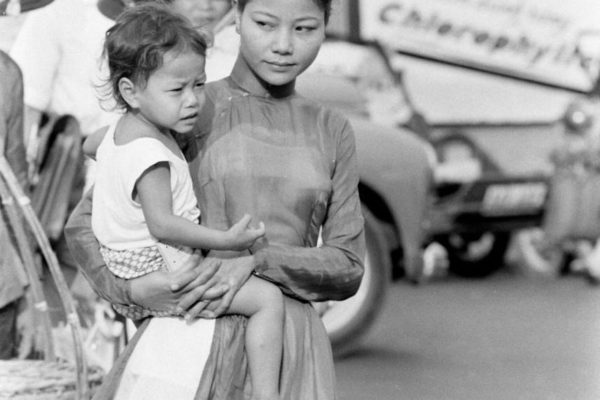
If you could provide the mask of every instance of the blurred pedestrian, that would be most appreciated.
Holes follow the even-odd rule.
[[[124,5],[118,0],[101,0],[95,5],[88,0],[55,0],[49,5],[29,12],[12,46],[10,54],[21,68],[24,80],[25,124],[26,140],[28,147],[36,135],[41,113],[47,112],[59,115],[69,114],[75,117],[80,124],[82,134],[86,136],[101,127],[115,120],[119,116],[100,107],[96,87],[103,83],[103,71],[101,61],[101,51],[105,32],[113,23],[111,16],[120,12]]]
[[[213,32],[216,25],[220,22],[222,17],[231,9],[231,0],[167,0],[166,3],[171,4],[173,10],[179,13],[188,19],[194,27],[202,30],[207,33]]]
[[[14,241],[10,236],[6,215],[2,205],[0,206],[0,359],[14,358],[18,355],[24,357],[29,355],[33,349],[34,326],[26,295],[28,281]],[[6,158],[23,189],[27,193],[27,168],[23,138],[23,90],[21,73],[17,65],[7,54],[0,50],[0,154]]]
[[[98,129],[115,121],[119,116],[112,101],[99,102],[99,98],[108,98],[98,91],[109,75],[101,57],[102,47],[106,31],[113,25],[115,19],[125,8],[143,0],[55,0],[46,6],[30,12],[22,26],[10,51],[11,55],[23,71],[25,92],[24,99],[26,107],[25,118],[25,139],[31,164],[37,155],[36,140],[41,113],[48,112],[59,115],[71,114],[79,121],[83,137],[87,136]],[[165,0],[175,10],[190,19],[194,25],[210,30],[230,7],[229,0]],[[93,179],[93,169],[90,161],[87,182],[89,187]]]

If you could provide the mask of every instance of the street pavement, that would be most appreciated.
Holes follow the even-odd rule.
[[[339,400],[397,400],[600,400],[600,287],[592,287],[579,276],[567,276],[554,279],[526,276],[507,269],[483,280],[470,280],[448,277],[420,286],[414,286],[404,281],[392,283],[380,318],[359,349],[347,358],[336,360]]]

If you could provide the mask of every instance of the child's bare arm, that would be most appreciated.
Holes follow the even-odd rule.
[[[95,160],[97,150],[105,135],[109,127],[104,127],[99,129],[90,135],[86,138],[83,144],[83,151],[85,155]]]
[[[172,211],[172,195],[170,185],[170,170],[167,162],[160,162],[147,169],[138,180],[136,184],[136,196],[142,206],[143,211],[150,233],[161,241],[197,248],[221,250],[243,250],[249,248],[259,238],[264,236],[265,230],[262,222],[258,228],[250,227],[251,216],[245,216],[227,231],[214,230],[190,221],[184,218],[174,215]]]

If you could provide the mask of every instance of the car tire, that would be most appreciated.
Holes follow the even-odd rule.
[[[482,278],[491,275],[504,265],[504,257],[509,244],[510,234],[507,232],[485,232],[476,234],[451,234],[441,238],[440,243],[444,246],[448,253],[449,271],[459,276],[469,278]]]
[[[367,253],[365,259],[365,273],[359,289],[355,295],[345,300],[324,302],[314,304],[322,319],[331,342],[333,351],[335,357],[340,357],[348,355],[357,349],[359,343],[372,326],[382,309],[391,275],[391,259],[385,255],[390,253],[385,251],[385,239],[377,220],[366,207],[362,207],[365,221],[365,233]]]

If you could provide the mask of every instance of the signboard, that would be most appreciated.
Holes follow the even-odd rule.
[[[361,0],[360,5],[360,36],[366,40],[376,40],[396,51],[490,71],[584,92],[591,91],[597,75],[600,58],[600,0]],[[592,43],[595,48],[593,54],[582,51],[583,46]]]

